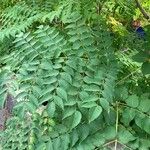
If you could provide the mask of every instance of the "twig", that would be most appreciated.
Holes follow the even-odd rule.
[[[115,150],[117,150],[117,147],[118,143],[116,138],[115,145]]]
[[[118,128],[119,116],[118,103],[117,101],[116,104],[117,107],[116,110],[117,108],[116,113],[116,135],[118,132]]]
[[[117,143],[118,143],[126,148],[130,150],[134,150],[132,148],[122,143],[116,139],[113,140],[109,142],[104,144],[102,147],[105,147],[110,145],[114,143],[116,147],[115,148],[117,148]],[[115,150],[116,150],[117,149],[115,149]]]
[[[116,83],[116,86],[121,83],[125,80],[127,79],[141,69],[139,67],[138,69],[133,72],[132,72],[128,75],[126,76],[122,79]]]
[[[100,15],[102,9],[105,2],[103,1],[100,5],[100,1],[98,4],[97,2],[96,10],[98,15]]]
[[[135,0],[135,2],[137,6],[143,15],[145,19],[146,18],[148,21],[150,18],[150,16],[141,5],[139,1],[137,0]]]

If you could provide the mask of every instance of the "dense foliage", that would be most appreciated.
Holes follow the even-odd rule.
[[[131,28],[131,22],[133,18],[138,18],[142,16],[135,4],[135,0],[131,2],[122,0],[115,1],[111,0],[65,0],[61,1],[57,0],[1,0],[0,11],[1,12],[0,19],[0,109],[4,108],[7,95],[10,94],[15,98],[16,103],[13,112],[13,116],[7,120],[5,131],[0,131],[0,144],[3,150],[95,150],[119,149],[130,150],[146,150],[150,149],[150,79],[149,75],[150,57],[150,36],[143,40],[138,38]],[[42,103],[49,101],[43,112],[39,113],[37,110],[41,107]],[[150,28],[146,20],[143,19],[147,35],[150,35]],[[142,3],[147,11],[150,1],[148,0]]]

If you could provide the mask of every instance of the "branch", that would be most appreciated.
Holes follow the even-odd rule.
[[[132,71],[129,75],[126,76],[122,79],[116,83],[116,86],[124,81],[134,74],[140,70],[140,68],[136,69],[133,73]]]
[[[97,14],[101,15],[100,14],[102,9],[104,4],[105,4],[104,0],[101,4],[100,2],[98,3],[97,4],[96,8]]]
[[[143,15],[145,19],[146,18],[148,21],[150,18],[150,16],[144,9],[141,5],[139,1],[137,0],[135,0],[137,6]]]

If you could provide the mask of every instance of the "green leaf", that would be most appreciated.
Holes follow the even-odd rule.
[[[150,143],[149,139],[140,139],[140,147],[138,147],[139,149],[144,150],[148,150],[150,147]]]
[[[79,49],[82,45],[80,41],[78,40],[76,40],[73,44],[73,49]]]
[[[84,98],[83,99],[84,104],[86,102],[94,102],[98,100],[100,98],[98,96],[92,95],[90,96],[88,96]]]
[[[49,93],[50,94],[55,88],[51,83],[49,86],[48,84],[45,88],[45,89],[42,90],[42,92],[41,96],[45,96],[44,95]]]
[[[129,106],[134,108],[138,107],[139,103],[139,97],[136,95],[131,95],[133,96],[129,96],[126,100],[126,102]]]
[[[95,106],[96,106],[98,105],[94,102],[86,102],[88,103],[83,103],[81,106],[81,107],[86,108],[91,108]]]
[[[138,109],[142,111],[143,112],[148,112],[150,109],[148,106],[150,106],[150,101],[147,97],[147,99],[145,98],[141,98],[140,101],[140,105],[139,103]]]
[[[62,79],[59,80],[59,85],[62,89],[67,91],[67,89],[69,89],[69,84],[66,80]],[[69,90],[68,92],[69,95]]]
[[[64,119],[70,116],[74,113],[76,109],[73,107],[68,107],[67,109],[66,107],[63,113],[63,119]]]
[[[41,104],[46,101],[50,101],[52,98],[52,94],[48,93],[46,94],[39,99],[40,103],[38,104]]]
[[[71,129],[75,128],[80,122],[82,117],[82,115],[79,111],[75,111],[75,113],[70,117],[72,118]]]
[[[46,150],[46,143],[42,142],[41,142],[37,144],[37,150]]]
[[[56,77],[59,73],[59,71],[57,70],[53,70],[45,77],[54,76]]]
[[[89,94],[87,92],[83,91],[81,91],[79,95],[80,97],[83,101],[89,98]]]
[[[56,108],[55,109],[55,104],[56,103],[52,102],[48,104],[48,106],[47,110],[50,117],[54,117],[55,112]]]
[[[102,112],[102,107],[100,106],[95,106],[97,107],[93,107],[89,109],[89,122],[91,122],[98,118],[99,116]]]
[[[31,102],[29,101],[24,103],[26,104],[26,108],[27,109],[31,112],[34,113],[35,112],[37,107]]]
[[[147,116],[144,120],[143,130],[144,129],[149,135],[150,133],[150,118],[148,117]]]
[[[64,150],[68,150],[69,149],[68,146],[69,148],[70,139],[69,134],[66,134],[61,136],[61,140],[63,141],[61,144],[61,148]]]
[[[60,150],[61,144],[62,141],[61,141],[60,137],[58,137],[54,139],[53,142],[53,149],[56,150]]]
[[[32,71],[30,72],[35,71],[38,69],[38,66],[32,66],[30,65],[27,69],[27,71]]]
[[[64,110],[64,106],[63,101],[60,97],[56,96],[53,97],[54,99],[55,104],[63,110]]]
[[[129,126],[129,123],[134,119],[136,115],[136,111],[134,109],[126,108],[123,112],[122,116],[122,120],[125,125]]]
[[[53,145],[51,140],[49,140],[46,147],[47,150],[53,150]]]
[[[17,103],[14,107],[14,109],[21,109],[25,107],[26,107],[25,101],[21,101]]]
[[[46,84],[44,85],[48,84],[48,85],[56,82],[57,80],[57,78],[56,77],[52,77],[50,78],[44,79],[43,84]]]
[[[72,84],[72,79],[70,75],[70,74],[63,72],[62,74],[61,72],[61,77],[65,80],[71,84]]]
[[[90,133],[89,126],[85,125],[81,126],[78,130],[78,134],[80,139],[80,142],[84,141],[89,135]]]
[[[64,66],[63,69],[65,72],[69,72],[70,75],[74,76],[74,71],[71,67],[67,66]]]
[[[100,99],[100,103],[102,107],[102,108],[108,112],[110,111],[110,108],[109,103],[106,99],[102,98]]]
[[[40,66],[42,69],[48,70],[52,70],[53,68],[52,69],[52,64],[47,61],[43,61]]]
[[[37,86],[32,86],[33,94],[36,96],[41,96],[42,91],[39,86],[35,85]]]
[[[118,134],[119,141],[124,144],[128,144],[131,140],[132,141],[136,139],[128,130],[122,129],[121,130]]]
[[[115,138],[116,136],[116,130],[114,126],[107,126],[106,129],[105,129],[103,134],[104,138],[108,139],[106,140],[111,140]]]
[[[73,147],[75,145],[79,138],[78,134],[75,128],[71,133],[71,140],[70,138],[71,142],[71,146]]]
[[[137,126],[139,126],[142,130],[144,128],[144,124],[145,118],[146,116],[142,113],[137,113],[135,118],[135,122]]]
[[[62,65],[58,63],[58,64],[53,65],[54,70],[55,69],[59,69],[62,68]]]
[[[142,66],[142,71],[144,75],[150,74],[150,62],[146,61],[148,62],[144,62]]]
[[[97,132],[91,140],[91,144],[92,142],[94,146],[99,147],[100,147],[105,144],[105,139],[103,135],[104,134],[98,133]],[[103,150],[104,150],[104,149],[103,148]]]
[[[18,98],[18,101],[22,100],[27,96],[27,92],[24,91],[24,92],[19,93],[16,97],[17,100]]]
[[[83,87],[85,91],[95,92],[99,92],[100,90],[99,86],[95,85],[89,85],[91,86],[84,85]]]
[[[5,102],[7,96],[8,95],[4,93],[0,95],[0,109],[4,108]]]
[[[59,89],[58,87],[56,91],[58,95],[58,96],[67,101],[67,94],[65,90],[59,87]]]
[[[77,102],[77,100],[74,100],[72,99],[70,100],[66,102],[65,101],[65,106],[72,106],[76,104]]]
[[[148,54],[144,51],[140,51],[140,52],[133,56],[133,60],[139,62],[145,62],[148,57]]]

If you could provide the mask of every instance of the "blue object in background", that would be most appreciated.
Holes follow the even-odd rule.
[[[142,27],[138,27],[136,30],[136,32],[139,38],[144,39],[145,39],[146,34],[145,33],[144,29]]]

